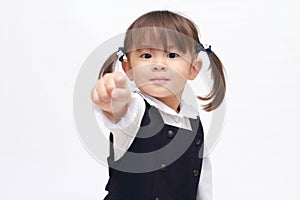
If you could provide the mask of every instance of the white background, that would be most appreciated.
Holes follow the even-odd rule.
[[[68,0],[50,0],[0,1],[0,135],[0,199],[11,200],[27,199],[31,200],[70,199],[74,200],[103,199],[105,193],[104,189],[108,176],[107,169],[90,156],[81,143],[77,134],[73,118],[73,93],[75,81],[82,64],[91,52],[104,41],[124,31],[136,18],[148,11],[159,9],[167,9],[181,12],[191,19],[199,26],[201,35],[222,60],[226,68],[228,84],[226,119],[221,138],[211,154],[213,168],[214,200],[251,200],[255,199],[292,200],[300,199],[299,147],[300,131],[299,103],[300,67],[299,55],[300,51],[300,14],[297,1],[287,0],[251,0],[175,1],[124,1]]]

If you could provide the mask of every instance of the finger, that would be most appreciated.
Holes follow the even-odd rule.
[[[128,82],[125,74],[119,72],[119,74],[118,72],[114,78],[115,84],[117,88],[124,88],[122,89],[128,88]]]
[[[121,88],[117,88],[113,91],[112,96],[112,98],[117,101],[122,101],[126,103],[129,102],[131,96],[130,91],[127,87],[126,89]]]
[[[101,103],[109,103],[111,100],[111,96],[108,94],[103,82],[103,80],[99,80],[97,86],[97,91],[96,89],[98,96],[98,98]]]
[[[113,91],[116,87],[115,81],[114,80],[114,76],[116,75],[112,74],[108,74],[110,75],[105,76],[103,80],[104,84],[104,86],[108,95],[111,96]]]
[[[97,86],[93,87],[93,89],[91,91],[91,97],[92,101],[96,104],[99,103],[99,99],[97,91],[97,87],[96,89]]]
[[[111,104],[111,100],[112,100],[111,96],[109,96],[103,84],[104,83],[102,83],[98,85],[96,89],[96,93],[98,97],[95,98],[98,98],[98,101],[96,101],[96,105],[104,111],[111,112],[112,109]]]

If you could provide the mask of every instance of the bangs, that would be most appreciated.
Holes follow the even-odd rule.
[[[174,30],[164,28],[152,27],[146,27],[144,28],[140,28],[132,29],[127,31],[124,46],[126,53],[136,50],[143,49],[157,49],[161,50],[185,53],[188,51],[195,54],[196,50],[197,42],[190,37],[184,34]]]

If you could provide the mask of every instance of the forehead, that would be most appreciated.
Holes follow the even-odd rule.
[[[179,51],[181,50],[177,48],[177,46],[171,43],[168,43],[167,46],[163,46],[162,44],[152,45],[154,44],[149,44],[145,42],[146,43],[141,43],[137,45],[136,45],[130,50],[133,51],[139,51],[137,52],[145,50],[153,51],[155,50],[168,51]]]
[[[186,35],[176,31],[168,29],[163,28],[151,27],[143,28],[134,29],[127,31],[125,39],[124,46],[127,52],[133,51],[139,49],[159,49],[167,51],[173,49],[177,49],[183,52],[192,51],[196,49],[197,42],[190,37]]]

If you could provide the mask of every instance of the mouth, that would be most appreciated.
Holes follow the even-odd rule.
[[[156,77],[149,80],[154,83],[164,83],[169,81],[171,79],[169,79],[165,77]]]

